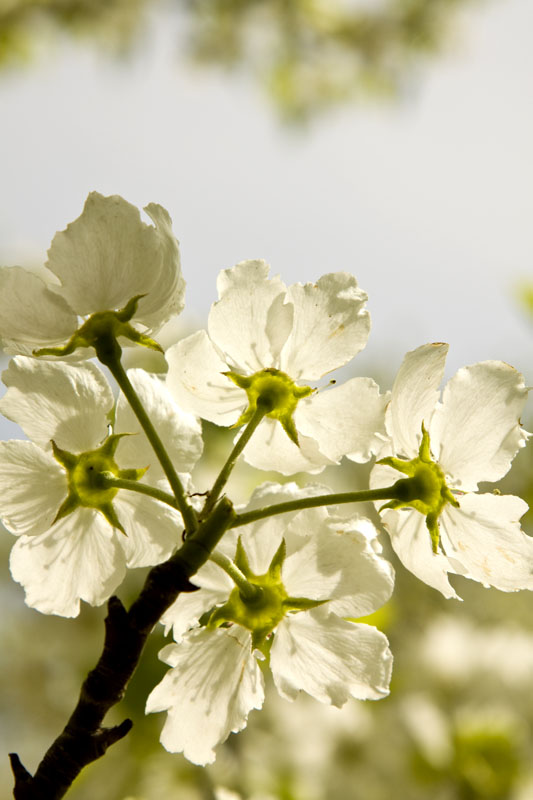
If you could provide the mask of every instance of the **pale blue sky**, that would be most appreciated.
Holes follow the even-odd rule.
[[[192,72],[178,57],[175,45],[182,23],[177,15],[155,18],[137,57],[118,64],[92,49],[67,42],[28,70],[0,77],[1,140],[0,183],[0,263],[9,264],[43,263],[52,234],[78,215],[89,190],[120,194],[139,206],[155,200],[168,208],[182,246],[183,269],[188,283],[188,314],[202,321],[214,297],[217,271],[245,258],[265,257],[287,282],[313,280],[328,271],[351,270],[368,293],[374,326],[366,352],[359,358],[358,371],[372,374],[374,361],[389,358],[390,369],[396,369],[405,350],[435,339],[450,342],[449,375],[462,364],[493,358],[514,363],[533,381],[533,331],[516,310],[511,290],[518,276],[533,276],[533,170],[530,147],[533,140],[533,3],[529,0],[495,0],[475,5],[460,20],[458,37],[442,57],[432,60],[398,105],[343,108],[301,132],[284,129],[256,85],[242,75],[234,78],[215,72]]]

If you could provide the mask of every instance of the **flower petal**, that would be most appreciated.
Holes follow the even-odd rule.
[[[43,361],[21,355],[11,360],[8,369],[2,373],[2,380],[9,389],[0,401],[0,412],[21,426],[26,435],[43,448],[49,448],[51,439],[61,448],[77,453],[93,449],[106,437],[108,430],[108,415],[114,404],[114,397],[105,376],[97,366],[91,363],[85,363],[78,366],[61,362]]]
[[[0,336],[3,348],[7,354],[22,354],[31,355],[34,349],[62,344],[70,337],[77,327],[77,316],[68,305],[64,298],[49,289],[40,277],[20,267],[0,268]]]
[[[320,392],[300,401],[295,413],[295,423],[299,432],[317,441],[320,451],[334,462],[338,462],[346,454],[351,460],[364,463],[382,448],[386,438],[385,421],[385,409],[389,400],[389,394],[380,395],[378,384],[368,378],[357,377],[333,388]]]
[[[79,612],[80,599],[97,606],[106,601],[121,582],[125,574],[124,556],[117,540],[122,534],[113,533],[102,515],[92,509],[80,508],[54,525],[50,530],[39,536],[24,536],[17,541],[11,552],[10,567],[13,578],[25,588],[27,605],[47,614],[55,614],[66,617],[76,617]]]
[[[223,373],[228,370],[228,364],[222,359],[205,331],[199,331],[170,347],[165,353],[169,368],[166,380],[170,393],[181,408],[221,426],[229,426],[236,422],[247,404],[247,396],[245,391],[239,388]]]
[[[294,550],[287,535],[287,556],[282,569],[283,583],[289,595],[314,599],[328,599],[327,610],[343,617],[361,617],[372,613],[390,598],[394,583],[392,566],[374,552],[367,533],[360,532],[357,527],[372,526],[369,521],[354,517],[349,520],[328,520],[303,541],[300,537],[300,546]]]
[[[77,313],[84,316],[95,312],[121,308],[134,296],[144,293],[134,319],[144,324],[150,330],[156,330],[174,313],[178,313],[183,307],[184,283],[181,274],[178,244],[172,234],[170,218],[165,210],[153,204],[146,208],[156,227],[142,223],[138,209],[118,196],[105,197],[93,191],[88,197],[81,215],[64,230],[56,234],[49,249],[47,266],[59,279],[62,285],[62,294]]]
[[[447,598],[461,599],[450,584],[446,573],[456,571],[448,559],[443,554],[433,552],[430,535],[426,526],[425,517],[418,511],[409,508],[398,510],[388,510],[382,516],[382,523],[389,534],[393,548],[404,566],[422,581],[439,591]]]
[[[509,495],[477,494],[467,494],[459,498],[460,508],[446,506],[442,514],[441,523],[442,544],[450,561],[459,563],[467,576],[486,585],[493,586],[503,591],[515,591],[521,589],[533,589],[533,538],[521,531],[519,519],[528,511],[528,506],[521,498]]]
[[[301,689],[320,701],[341,707],[351,696],[358,699],[380,699],[388,694],[392,662],[392,658],[385,635],[372,626],[347,622],[333,614],[328,614],[322,609],[299,613],[283,621],[276,629],[270,655],[270,664],[277,689],[282,696],[289,700],[294,700]]]
[[[230,733],[242,730],[246,725],[248,714],[253,708],[261,708],[264,698],[262,675],[251,651],[251,638],[249,632],[234,626],[230,629],[206,630],[192,630],[179,645],[169,645],[161,651],[160,657],[173,667],[149,695],[146,707],[147,713],[169,710],[161,736],[161,743],[169,752],[182,752],[189,761],[203,765],[215,761],[215,747],[227,739]]]
[[[158,329],[173,316],[180,314],[184,307],[185,301],[185,281],[182,274],[179,247],[179,243],[175,237],[172,228],[172,221],[168,211],[158,204],[151,203],[143,208],[154,223],[155,228],[147,227],[151,232],[153,253],[152,272],[149,293],[140,301],[135,319],[147,326],[151,330]],[[157,274],[155,267],[156,252],[159,257]],[[139,275],[142,279],[142,268]]]
[[[243,457],[246,462],[255,468],[269,471],[274,469],[284,475],[291,475],[301,471],[316,473],[320,472],[331,460],[321,453],[315,440],[303,435],[299,436],[299,447],[292,441],[283,428],[280,422],[266,417],[260,424],[244,451]]]
[[[170,606],[160,620],[165,626],[165,634],[172,626],[174,639],[179,642],[184,634],[188,629],[196,626],[200,617],[215,606],[226,601],[235,585],[227,573],[212,561],[208,560],[195,574],[192,579],[193,584],[200,589],[196,592],[179,595],[176,601]],[[234,559],[238,535],[238,531],[230,530],[224,536],[215,549],[230,558]]]
[[[269,267],[263,260],[242,261],[235,266],[220,273],[217,283],[220,299],[211,308],[208,321],[208,331],[213,341],[226,355],[231,365],[250,375],[266,367],[278,367],[280,351],[290,331],[293,311],[291,305],[286,305],[286,287],[278,277],[268,279]]]
[[[523,410],[528,394],[522,375],[504,362],[488,361],[460,369],[447,385],[444,391],[442,405],[437,410],[430,429],[431,444],[441,466],[453,479],[454,485],[466,490],[476,490],[478,481],[497,481],[506,474],[516,453],[526,442],[527,434],[520,426],[519,417]]]
[[[7,529],[14,534],[39,534],[49,529],[62,503],[66,499],[68,492],[68,483],[66,473],[52,455],[45,452],[31,442],[14,440],[0,443],[0,516]]]
[[[319,508],[285,513],[265,518],[234,532],[241,533],[245,549],[251,569],[258,575],[266,572],[283,538],[289,533],[295,538],[311,536],[320,528],[321,523],[329,514],[324,506]],[[268,482],[255,489],[246,507],[238,510],[245,512],[306,497],[322,495],[330,492],[328,487],[312,484],[300,487],[294,482],[283,484]]]
[[[201,455],[203,447],[200,423],[192,414],[182,411],[174,401],[168,389],[159,377],[148,374],[144,369],[132,369],[127,371],[129,378],[162,441],[173,464],[178,472],[190,472]],[[149,474],[151,483],[163,476],[163,471],[148,440],[135,415],[122,394],[118,402],[115,429],[116,433],[131,433],[137,435],[124,437],[120,442],[117,449],[117,462],[120,466],[135,468],[150,466]]]
[[[197,591],[180,594],[176,600],[163,615],[160,621],[165,627],[165,636],[171,628],[174,641],[180,643],[187,631],[198,626],[200,617],[218,605],[220,605],[226,601],[233,586],[229,578],[228,579],[230,584],[228,589],[224,591],[215,591],[201,588]],[[198,585],[197,576],[193,577],[193,584]]]
[[[152,498],[132,492],[120,490],[113,503],[118,517],[126,532],[119,540],[124,550],[128,567],[137,567],[152,566],[168,559],[181,543],[181,537],[183,526],[181,515],[169,507]]]
[[[398,372],[393,386],[391,402],[387,416],[387,426],[393,441],[393,451],[395,455],[409,458],[416,456],[421,439],[421,431],[422,421],[428,429],[430,420],[439,397],[439,387],[443,376],[448,345],[443,343],[426,344],[407,353]]]
[[[294,380],[315,380],[348,362],[365,347],[370,329],[370,317],[365,305],[368,295],[358,287],[356,279],[350,273],[338,272],[322,276],[316,283],[296,284],[290,286],[287,293],[288,301],[294,305],[294,319],[291,333],[282,351],[281,368]]]

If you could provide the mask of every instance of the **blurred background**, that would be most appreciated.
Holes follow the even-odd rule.
[[[180,242],[189,295],[174,338],[205,324],[219,270],[246,258],[266,258],[287,283],[314,280],[330,270],[352,271],[368,294],[374,327],[367,347],[350,368],[350,374],[370,375],[388,389],[405,351],[428,341],[450,341],[447,378],[465,363],[500,358],[518,367],[531,385],[532,260],[533,6],[529,0],[47,0],[0,0],[0,264],[40,268],[54,233],[80,214],[89,190],[119,194],[140,207],[154,200],[169,209]],[[376,704],[349,703],[341,712],[302,698],[290,705],[269,691],[263,713],[252,713],[247,731],[228,740],[214,766],[201,771],[157,744],[163,715],[142,716],[146,695],[166,669],[156,658],[164,637],[155,633],[126,697],[110,721],[132,716],[136,730],[84,773],[68,796],[76,800],[160,800],[387,800],[394,794],[407,800],[533,799],[533,628],[530,594],[503,594],[455,579],[463,604],[447,602],[396,565],[398,590],[375,623],[389,635],[396,662],[391,697]],[[31,771],[72,710],[84,674],[92,666],[101,647],[103,610],[85,607],[78,621],[44,617],[24,606],[22,589],[10,581],[7,563],[12,539],[2,534],[0,665],[5,692],[0,707],[0,751],[16,750]],[[195,479],[202,489],[231,444],[227,433],[208,426],[206,462]],[[532,458],[525,449],[500,488],[533,499]],[[324,474],[319,480],[340,488],[365,485],[368,469],[350,465]],[[276,476],[239,468],[228,491],[233,500],[244,501],[255,484]],[[144,576],[136,570],[120,590],[124,601],[135,596]],[[11,781],[6,758],[1,758],[0,783],[9,797]],[[3,435],[21,435],[6,424]]]

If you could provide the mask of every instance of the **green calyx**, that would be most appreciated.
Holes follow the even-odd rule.
[[[101,512],[109,523],[124,534],[126,533],[118,518],[112,503],[119,490],[110,485],[110,479],[115,478],[138,480],[143,476],[147,469],[120,469],[113,458],[120,439],[127,434],[114,434],[109,436],[99,448],[79,454],[74,454],[61,449],[52,441],[54,457],[66,470],[68,478],[68,495],[58,511],[54,523],[81,507],[93,508]]]
[[[54,356],[63,357],[69,355],[79,348],[94,347],[98,357],[103,363],[107,363],[109,356],[114,357],[116,350],[116,344],[118,337],[122,337],[141,345],[163,353],[161,346],[154,340],[135,329],[129,322],[137,311],[139,300],[146,295],[140,294],[132,298],[122,309],[97,312],[91,315],[71,337],[65,346],[42,348],[34,351],[35,356]]]
[[[247,377],[231,371],[223,373],[229,378],[240,388],[246,391],[248,398],[248,407],[238,420],[234,427],[249,423],[259,409],[264,410],[265,416],[278,420],[291,440],[298,446],[298,435],[294,424],[293,415],[299,400],[310,395],[313,391],[311,387],[305,386],[297,386],[287,374],[274,368],[267,368]]]
[[[246,580],[248,586],[236,586],[232,591],[226,603],[212,612],[207,624],[213,628],[229,623],[238,624],[252,632],[252,645],[254,649],[263,647],[269,635],[288,613],[311,609],[323,604],[325,600],[318,601],[305,598],[289,597],[281,580],[281,571],[286,553],[285,540],[278,548],[266,573],[259,575],[252,572],[240,538],[239,539],[235,559],[235,565]]]
[[[430,534],[433,552],[437,554],[440,537],[438,522],[439,517],[444,507],[448,503],[459,508],[459,504],[446,483],[444,473],[438,464],[431,458],[429,434],[422,423],[422,439],[417,457],[409,461],[392,457],[384,458],[377,462],[391,467],[409,476],[396,482],[395,487],[398,493],[398,497],[385,504],[380,510],[391,508],[411,507],[423,514],[426,518],[426,525]]]

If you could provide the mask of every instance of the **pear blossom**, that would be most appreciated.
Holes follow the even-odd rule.
[[[241,538],[232,530],[223,537],[218,552],[234,555],[235,563],[261,595],[249,601],[213,560],[203,566],[193,580],[201,589],[190,596],[181,595],[161,620],[169,627],[173,625],[177,643],[166,646],[159,656],[172,667],[148,698],[146,712],[169,711],[160,739],[166,750],[182,753],[195,764],[214,762],[216,746],[233,733],[245,727],[250,710],[263,706],[263,680],[257,661],[268,647],[270,668],[279,695],[293,701],[301,690],[325,704],[341,707],[349,698],[380,699],[388,693],[392,659],[386,637],[373,626],[352,621],[373,612],[389,598],[393,586],[392,567],[379,556],[373,527],[368,520],[335,518],[323,508],[292,513],[283,523],[273,517],[250,524]],[[269,484],[257,490],[249,505],[313,494],[314,490],[299,490],[294,484],[279,488]]]
[[[124,308],[135,297],[140,298],[133,317],[127,320],[137,327],[129,330],[129,336],[154,334],[172,315],[180,313],[183,308],[185,283],[182,277],[178,243],[173,234],[168,212],[158,204],[150,203],[144,209],[153,222],[154,226],[143,223],[138,209],[119,196],[104,197],[95,191],[88,195],[82,214],[53,238],[45,267],[50,279],[46,281],[36,274],[19,267],[0,268],[0,336],[5,351],[11,354],[31,355],[35,349],[64,347],[86,317],[99,312],[106,312]],[[91,358],[94,354],[91,348],[83,348],[76,353]]]
[[[522,375],[504,362],[486,361],[459,370],[446,386],[440,399],[439,387],[443,375],[448,345],[438,343],[421,346],[407,354],[395,380],[386,419],[389,441],[380,455],[385,457],[372,470],[370,482],[374,488],[390,485],[401,477],[397,469],[422,485],[427,498],[388,502],[382,513],[382,523],[389,533],[393,547],[403,564],[420,579],[438,590],[447,598],[459,598],[448,579],[448,573],[456,573],[504,591],[533,588],[533,539],[521,530],[519,521],[529,506],[518,496],[477,492],[480,481],[496,482],[507,473],[514,457],[529,435],[520,425],[520,418],[527,396]]]
[[[279,277],[268,278],[269,266],[264,260],[242,262],[220,273],[217,284],[220,299],[212,306],[208,320],[208,332],[200,331],[180,341],[167,350],[166,356],[169,366],[167,385],[181,407],[221,426],[236,426],[250,421],[261,397],[272,406],[247,445],[243,457],[253,466],[263,469],[274,469],[287,475],[303,470],[319,473],[327,464],[338,463],[344,455],[363,463],[382,446],[384,434],[384,412],[388,397],[380,394],[378,385],[370,378],[356,377],[337,387],[318,390],[314,385],[320,378],[346,364],[366,345],[371,320],[365,306],[367,297],[350,274],[341,272],[324,275],[314,284],[285,286]]]
[[[2,375],[8,391],[0,401],[0,411],[20,426],[31,441],[15,440],[0,443],[0,517],[8,530],[19,537],[11,552],[10,567],[13,578],[24,586],[27,604],[43,612],[72,617],[79,613],[80,600],[100,606],[122,581],[127,567],[151,566],[167,559],[180,543],[183,526],[179,512],[151,497],[132,492],[102,487],[97,481],[99,473],[107,471],[119,477],[151,483],[166,489],[163,474],[138,423],[120,400],[116,408],[113,393],[102,371],[90,361],[75,365],[17,356]],[[129,370],[129,377],[160,434],[165,436],[169,453],[179,471],[189,473],[202,451],[202,440],[198,420],[176,407],[161,380],[139,370]],[[108,430],[114,414],[113,433]]]

